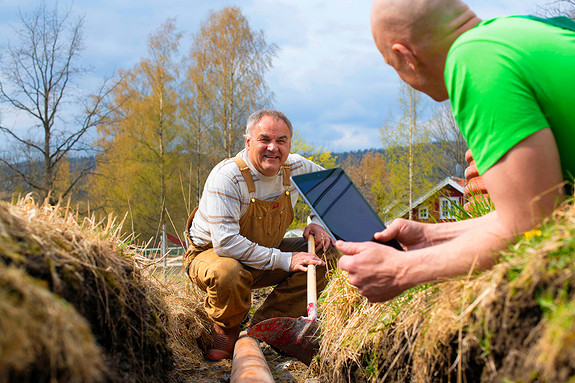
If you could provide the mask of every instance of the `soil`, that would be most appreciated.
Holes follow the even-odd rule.
[[[309,368],[297,359],[286,355],[281,355],[264,342],[259,342],[262,351],[267,362],[273,377],[276,383],[318,383],[319,380],[312,378],[305,378]],[[206,361],[205,365],[195,371],[188,383],[226,383],[230,381],[232,366],[232,360],[224,360],[219,362],[214,362]],[[264,301],[271,288],[265,288],[252,291],[252,313]]]
[[[305,376],[309,367],[292,357],[281,356],[265,343],[260,342],[260,346],[268,364],[273,377],[276,383],[315,383],[316,379],[306,379]],[[219,362],[212,362],[206,361],[206,364],[196,371],[189,381],[189,383],[226,383],[230,381],[232,365],[232,360],[224,360]]]

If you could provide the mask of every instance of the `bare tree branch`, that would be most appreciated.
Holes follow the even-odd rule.
[[[12,163],[0,157],[0,163],[4,164],[5,165],[11,170],[17,174],[27,183],[35,188],[39,190],[45,191],[40,184],[35,183],[31,178],[29,178],[27,174],[23,172],[17,167]]]
[[[66,185],[57,185],[58,174],[63,162],[73,153],[80,153],[86,150],[84,142],[88,132],[101,125],[107,116],[99,113],[105,98],[109,96],[114,84],[109,88],[109,79],[103,81],[95,96],[89,97],[79,93],[75,86],[82,75],[88,69],[76,66],[83,48],[82,41],[83,17],[74,18],[70,10],[60,13],[57,5],[52,9],[48,9],[46,3],[42,3],[39,7],[29,14],[20,13],[20,21],[16,28],[13,41],[8,44],[5,57],[0,57],[0,72],[4,75],[0,79],[0,103],[4,105],[7,111],[23,113],[27,126],[18,120],[12,129],[5,124],[0,125],[0,131],[13,142],[21,145],[31,154],[30,158],[40,159],[42,166],[39,179],[34,178],[20,171],[21,166],[4,158],[3,163],[7,165],[31,188],[40,192],[42,198],[50,195],[55,198],[69,194],[82,177],[90,172],[87,168],[76,169],[77,175],[72,177]],[[91,104],[82,104],[88,99]],[[16,162],[23,158],[15,158]]]

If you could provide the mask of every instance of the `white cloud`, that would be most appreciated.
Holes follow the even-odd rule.
[[[73,12],[85,15],[85,59],[103,77],[120,68],[128,69],[147,55],[146,46],[148,35],[159,27],[168,17],[177,17],[177,28],[187,33],[182,42],[182,54],[186,54],[192,34],[196,32],[211,10],[218,10],[225,6],[238,5],[254,29],[263,30],[269,43],[276,43],[280,48],[279,55],[274,61],[274,68],[268,73],[268,83],[276,95],[276,107],[286,113],[298,128],[307,142],[333,150],[370,148],[380,145],[378,128],[389,115],[391,109],[397,109],[398,78],[394,71],[384,63],[372,40],[369,22],[371,1],[335,0],[308,0],[304,1],[282,0],[162,0],[57,0],[62,10],[72,5]],[[544,4],[550,0],[472,0],[467,3],[482,18],[533,12],[539,4]],[[9,21],[17,20],[17,9],[30,10],[39,4],[38,0],[3,0],[0,18],[0,33],[4,40],[10,36],[6,26]],[[55,4],[56,0],[47,0],[49,6]]]
[[[336,152],[352,150],[358,150],[376,148],[380,148],[382,145],[378,129],[371,129],[349,124],[333,124],[325,127],[326,129],[331,131],[334,136],[339,138],[332,141],[328,148],[333,152]]]
[[[465,2],[472,8],[480,18],[487,19],[500,16],[523,14],[532,14],[536,12],[539,6],[546,4],[550,0],[511,0],[495,1],[474,0]]]

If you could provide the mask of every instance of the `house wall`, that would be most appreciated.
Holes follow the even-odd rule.
[[[461,207],[464,204],[463,193],[454,188],[450,185],[446,185],[445,187],[439,190],[439,191],[416,207],[412,211],[412,219],[419,222],[435,223],[438,222],[450,222],[455,220],[453,219],[448,219],[440,218],[440,201],[442,197],[453,198],[457,198],[457,202]],[[428,219],[423,219],[419,218],[420,209],[424,208],[428,207]],[[409,215],[405,213],[404,218],[407,218]]]

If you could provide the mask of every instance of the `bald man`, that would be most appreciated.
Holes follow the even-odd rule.
[[[572,182],[575,171],[575,82],[575,23],[566,18],[543,19],[527,16],[506,17],[483,21],[463,2],[456,0],[375,0],[372,7],[371,24],[375,44],[386,62],[394,68],[403,81],[439,101],[450,100],[456,121],[470,148],[496,210],[480,218],[452,223],[426,224],[397,219],[385,230],[374,235],[380,241],[399,240],[407,251],[403,252],[375,243],[347,243],[339,241],[336,246],[345,256],[339,260],[340,267],[349,272],[349,281],[372,302],[387,300],[416,285],[491,267],[495,261],[495,251],[504,248],[551,213],[564,196],[564,181]]]

